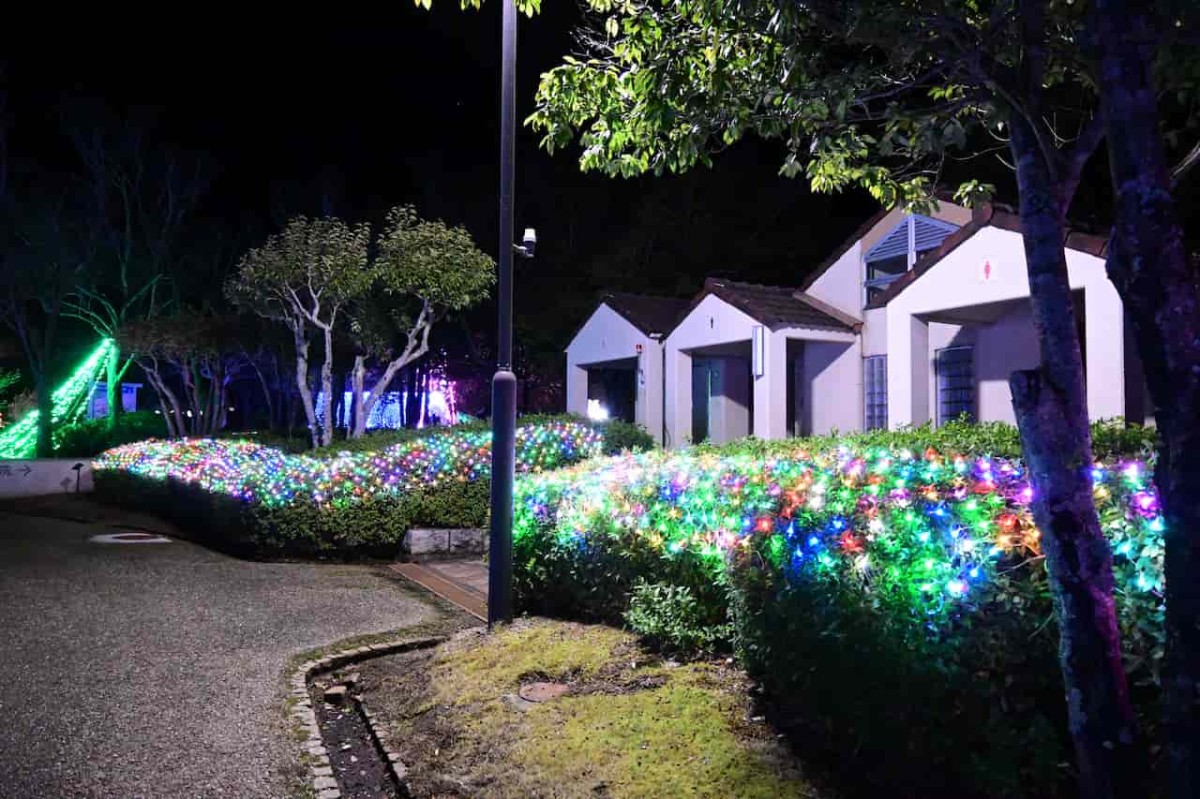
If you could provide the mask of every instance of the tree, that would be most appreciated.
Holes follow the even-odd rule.
[[[1161,443],[1155,476],[1165,520],[1166,646],[1163,684],[1171,796],[1200,796],[1200,473],[1200,347],[1200,287],[1195,266],[1187,262],[1173,190],[1200,158],[1199,141],[1170,169],[1160,124],[1158,89],[1164,73],[1172,74],[1188,58],[1170,46],[1182,15],[1165,15],[1151,2],[1135,0],[1095,0],[1093,13],[1099,96],[1107,131],[1111,179],[1116,202],[1115,219],[1108,252],[1108,271],[1130,314],[1154,405]]]
[[[213,436],[225,427],[229,385],[250,361],[237,340],[238,320],[186,310],[170,316],[159,316],[126,325],[121,332],[120,344],[138,363],[158,398],[170,437],[197,436]]]
[[[477,248],[469,232],[461,227],[451,227],[440,221],[423,221],[411,206],[399,206],[389,212],[370,268],[378,291],[363,296],[353,309],[353,326],[358,347],[352,372],[353,416],[352,437],[362,436],[368,420],[398,372],[427,353],[432,326],[450,312],[462,310],[485,298],[494,282],[494,261]],[[365,391],[366,363],[371,356],[384,362],[383,372],[369,392]]]
[[[292,333],[296,362],[295,378],[315,448],[333,442],[333,333],[343,312],[351,301],[363,294],[375,280],[368,261],[369,227],[365,224],[351,226],[335,218],[310,219],[298,216],[287,224],[282,232],[271,236],[264,245],[249,251],[240,261],[236,273],[226,284],[226,295],[232,302],[261,316],[284,323]],[[309,326],[320,332],[324,345],[324,357],[320,372],[320,384],[325,403],[323,416],[318,420],[309,379]]]
[[[1113,604],[1111,554],[1096,517],[1087,468],[1092,459],[1081,360],[1064,256],[1065,221],[1088,162],[1104,137],[1104,121],[1097,112],[1093,76],[1081,48],[1086,8],[1045,0],[950,0],[824,0],[783,6],[751,0],[668,0],[658,3],[591,0],[595,16],[579,37],[585,52],[543,75],[531,124],[544,131],[549,150],[579,141],[582,167],[622,176],[690,169],[750,132],[786,143],[783,174],[805,174],[818,192],[861,186],[884,204],[919,208],[929,203],[948,158],[1004,148],[1015,170],[1034,317],[1043,360],[1039,369],[1015,374],[1010,381],[1025,453],[1036,488],[1033,512],[1042,534],[1058,617],[1069,720],[1085,796],[1136,795],[1141,774]],[[966,180],[955,196],[970,201],[986,196],[989,186]]]
[[[33,380],[38,416],[36,451],[38,457],[52,457],[54,448],[52,426],[53,390],[52,380],[60,348],[60,327],[64,313],[64,302],[86,255],[76,248],[80,240],[70,225],[71,214],[67,212],[64,198],[31,192],[18,199],[13,197],[1,198],[5,232],[11,237],[0,256],[0,317],[19,339],[29,375]]]
[[[76,187],[81,226],[89,239],[90,255],[64,305],[64,314],[88,324],[100,336],[118,341],[121,328],[129,321],[153,317],[165,306],[164,285],[176,264],[178,242],[187,219],[206,186],[201,159],[152,143],[144,126],[115,120],[104,108],[78,106],[67,120],[67,133],[83,168]],[[121,381],[133,359],[115,347],[107,364],[108,421],[112,424],[121,410]]]

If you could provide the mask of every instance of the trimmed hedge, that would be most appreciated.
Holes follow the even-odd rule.
[[[166,426],[162,416],[151,411],[137,411],[118,414],[115,427],[110,429],[107,418],[90,419],[66,426],[54,432],[54,447],[56,457],[91,457],[117,446],[153,438],[160,438],[166,435]]]
[[[344,453],[334,457],[299,456],[247,441],[201,440],[146,442],[106,451],[93,465],[98,495],[103,499],[149,509],[171,519],[200,540],[246,556],[331,555],[340,557],[393,556],[404,533],[412,527],[477,527],[486,524],[489,497],[490,431],[450,429],[414,438],[378,452]],[[521,425],[517,432],[518,471],[540,471],[574,463],[602,452],[604,433],[574,420]]]
[[[816,442],[753,442],[602,460],[518,481],[515,553],[517,601],[530,612],[626,623],[668,647],[732,648],[770,696],[777,718],[810,761],[818,759],[867,796],[1043,797],[1072,794],[1071,754],[1048,584],[1029,510],[1028,483],[1019,460],[941,455],[919,431],[905,431],[893,437],[899,446],[874,447]],[[1158,668],[1162,651],[1162,520],[1144,462],[1115,459],[1093,473],[1102,525],[1113,544],[1126,664],[1143,724],[1153,737],[1157,728]],[[942,432],[941,444],[956,436],[1003,445],[1008,431],[984,425],[985,429]],[[1133,430],[1113,439],[1139,452],[1149,436]]]
[[[96,493],[106,502],[151,512],[171,521],[199,542],[242,557],[278,557],[395,558],[405,532],[415,527],[480,527],[486,525],[489,487],[487,480],[456,481],[394,496],[376,496],[351,505],[323,505],[297,504],[274,506],[248,502],[173,478],[157,480],[117,470],[95,471]]]
[[[431,427],[416,429],[383,429],[368,431],[362,438],[339,440],[330,445],[312,450],[306,453],[315,457],[333,457],[345,452],[376,452],[401,444],[451,433],[478,432],[487,432],[491,430],[491,420],[473,420],[451,427]],[[542,426],[568,423],[585,425],[599,431],[603,437],[603,454],[618,454],[625,451],[643,451],[655,448],[654,440],[643,427],[618,420],[603,422],[594,422],[573,414],[532,414],[520,417],[519,423],[524,426]]]

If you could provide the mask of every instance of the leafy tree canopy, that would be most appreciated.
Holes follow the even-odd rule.
[[[368,266],[369,225],[351,225],[334,218],[313,219],[298,217],[289,222],[281,233],[272,235],[263,246],[250,250],[243,258],[234,277],[227,285],[227,292],[234,302],[253,308],[260,315],[285,321],[299,318],[312,324],[323,325],[332,313],[363,292],[372,284],[374,277]]]
[[[782,141],[788,150],[781,171],[790,176],[805,173],[815,191],[829,192],[859,185],[885,205],[927,205],[948,159],[1007,149],[1008,124],[1018,117],[1035,129],[1041,151],[1070,198],[1080,157],[1086,160],[1103,134],[1095,103],[1086,3],[1052,0],[1018,10],[1010,0],[825,0],[780,4],[751,0],[587,0],[592,14],[578,36],[583,52],[543,75],[530,123],[544,133],[543,145],[552,151],[578,141],[581,168],[622,176],[680,171],[709,162],[713,154],[751,133]],[[1163,0],[1162,19],[1171,21],[1160,56],[1171,68],[1158,70],[1165,100],[1194,128],[1200,67],[1193,41],[1196,9],[1182,0]],[[967,202],[987,193],[991,187],[970,180],[959,186],[956,197]],[[1040,92],[1029,92],[1030,69],[1038,69]],[[1186,146],[1197,135],[1171,131]],[[1023,57],[1036,39],[1036,58]]]

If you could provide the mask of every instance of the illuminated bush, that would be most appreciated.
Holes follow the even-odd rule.
[[[642,582],[687,589],[688,635],[702,638],[695,621],[727,634],[745,663],[784,707],[793,707],[793,730],[809,752],[870,751],[874,770],[855,779],[875,779],[920,793],[956,786],[970,795],[1054,795],[1065,775],[1058,763],[1070,761],[1052,611],[1036,529],[1030,515],[1031,488],[1019,461],[875,448],[830,447],[812,453],[793,444],[749,442],[731,446],[603,459],[518,481],[515,556],[518,597],[527,610],[651,624],[645,631],[660,639],[670,624],[629,604]],[[1147,721],[1152,727],[1162,642],[1162,519],[1145,464],[1131,459],[1092,468],[1098,511],[1114,549],[1119,608],[1130,675]]]
[[[451,430],[399,443],[378,452],[356,452],[327,458],[288,454],[276,448],[239,440],[146,441],[105,451],[93,464],[98,494],[103,498],[152,510],[167,516],[201,539],[235,551],[253,554],[393,555],[404,532],[412,526],[459,527],[481,526],[486,521],[490,464],[490,431],[476,430]],[[600,431],[574,420],[519,426],[516,438],[518,472],[534,473],[572,463],[599,454],[604,443]]]

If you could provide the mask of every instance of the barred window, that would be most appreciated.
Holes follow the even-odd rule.
[[[888,425],[887,384],[887,355],[877,355],[864,358],[864,426],[866,430],[886,429]]]
[[[936,352],[935,361],[938,392],[938,424],[952,421],[965,414],[972,421],[976,420],[975,392],[973,365],[973,348],[968,346],[943,348]]]

